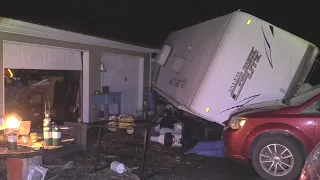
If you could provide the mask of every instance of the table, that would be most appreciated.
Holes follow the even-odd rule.
[[[31,147],[33,143],[27,142],[28,143],[18,142],[17,150],[7,150],[7,142],[4,142],[4,141],[0,143],[0,158],[2,159],[6,159],[7,161],[7,174],[8,180],[21,180],[23,179],[28,166],[30,162],[34,163],[37,165],[42,165],[42,157],[43,153],[47,151],[51,151],[63,147],[66,143],[70,143],[75,141],[76,140],[72,137],[63,135],[62,138],[62,145],[60,146],[46,146],[41,150],[35,150]],[[42,143],[43,145],[43,141],[38,141],[38,143]]]
[[[135,121],[135,123],[136,127],[133,128],[138,129],[144,129],[145,131],[144,136],[143,149],[143,153],[141,163],[140,172],[139,176],[141,180],[148,179],[159,173],[157,172],[155,172],[149,175],[145,176],[144,172],[145,170],[145,165],[147,156],[148,148],[148,144],[150,137],[149,133],[151,128],[156,126],[159,125],[160,122],[156,122],[156,123],[148,121],[149,120],[141,120],[139,121]],[[98,138],[97,143],[98,143],[97,147],[96,160],[99,161],[100,148],[101,134],[101,130],[104,128],[108,128],[108,124],[111,122],[115,122],[116,121],[111,121],[107,120],[109,121],[100,121],[101,124],[92,124],[87,128],[92,128],[96,127],[99,128]],[[96,166],[92,172],[96,172],[106,168],[110,166],[111,165],[108,165],[98,168]],[[118,127],[112,126],[112,128],[120,128]]]

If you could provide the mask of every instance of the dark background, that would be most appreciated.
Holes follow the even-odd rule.
[[[254,1],[204,0],[195,1],[181,0],[112,0],[74,0],[54,1],[44,0],[40,1],[36,0],[22,0],[18,1],[0,0],[0,16],[16,19],[57,28],[93,35],[135,44],[158,48],[165,40],[170,32],[176,30],[207,20],[241,9],[243,11],[251,14],[307,40],[319,46],[320,42],[319,31],[320,33],[320,15],[317,1],[290,1],[280,0],[276,1],[258,0]]]
[[[292,1],[284,0],[280,1],[256,0],[231,0],[200,0],[196,1],[186,0],[83,0],[58,0],[54,1],[44,0],[21,0],[17,1],[11,0],[0,0],[0,16],[52,27],[119,41],[143,46],[147,47],[160,48],[166,39],[170,32],[177,30],[220,16],[239,10],[246,12],[294,34],[320,47],[320,14],[317,0]],[[319,84],[320,67],[319,63],[315,63],[312,73],[309,74],[307,81],[313,85]]]

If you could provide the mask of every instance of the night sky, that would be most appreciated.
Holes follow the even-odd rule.
[[[151,0],[147,1],[141,0],[106,0],[100,1],[88,0],[84,1],[80,0],[49,1],[45,0],[41,1],[33,0],[25,1],[9,1],[1,0],[0,15],[1,16],[48,26],[111,39],[151,47],[159,47],[165,40],[170,32],[238,10],[238,9],[256,16],[309,41],[320,47],[320,15],[316,1],[299,1],[288,3],[285,1],[239,1],[233,0],[238,3],[226,0],[218,1],[213,0],[199,1],[163,0],[159,1]]]

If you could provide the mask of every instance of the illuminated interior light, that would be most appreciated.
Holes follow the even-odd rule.
[[[207,114],[210,110],[210,107],[207,107],[206,110]]]
[[[13,76],[13,74],[11,70],[11,69],[8,69],[9,75],[10,73],[10,78],[14,77]]]
[[[250,18],[247,22],[247,25],[251,24],[251,20]]]

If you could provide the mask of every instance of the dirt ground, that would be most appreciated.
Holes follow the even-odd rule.
[[[48,169],[46,180],[121,180],[139,180],[139,177],[135,174],[139,174],[139,167],[141,163],[142,149],[141,145],[142,141],[142,137],[138,135],[136,136],[128,136],[123,133],[118,133],[111,135],[105,135],[101,144],[100,162],[95,161],[96,134],[92,133],[89,137],[88,152],[75,152],[67,156],[57,159],[53,164],[45,165]],[[224,158],[217,158],[205,157],[194,155],[184,155],[186,149],[180,148],[167,148],[155,143],[151,143],[148,155],[145,174],[146,176],[154,172],[158,172],[157,176],[149,179],[160,180],[233,180],[231,179],[256,180],[261,179],[256,174],[252,168],[245,166]],[[109,169],[111,161],[120,161],[126,165],[128,169],[127,173],[121,174],[114,173]],[[6,174],[5,163],[1,163],[0,170],[0,179],[6,179]],[[97,172],[91,174],[91,172],[95,164],[102,166],[104,165],[109,167]],[[136,156],[136,158],[123,157],[119,155]]]

